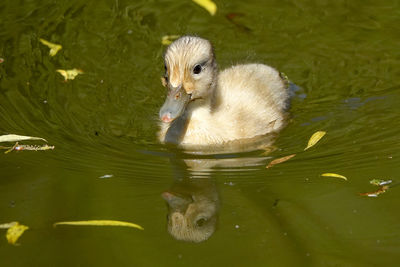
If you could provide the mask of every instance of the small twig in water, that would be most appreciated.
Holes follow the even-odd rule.
[[[16,142],[14,146],[10,148],[6,151],[5,152],[6,155],[8,153],[15,149],[18,145],[18,142]]]
[[[9,149],[4,153],[6,154],[14,150],[17,151],[27,150],[34,151],[52,150],[54,149],[54,146],[44,145],[40,146],[36,145],[19,145],[18,142],[12,147],[0,147],[2,149]]]

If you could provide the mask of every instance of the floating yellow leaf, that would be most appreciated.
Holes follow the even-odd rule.
[[[277,164],[287,161],[295,156],[297,154],[293,154],[291,155],[290,155],[276,159],[270,162],[266,167],[267,168],[269,168]]]
[[[180,37],[179,35],[165,35],[167,36],[163,36],[161,41],[163,45],[168,45],[172,43],[172,42]]]
[[[321,175],[321,176],[330,177],[340,178],[346,180],[348,179],[344,176],[339,174],[331,173],[324,173],[322,174]]]
[[[19,238],[29,227],[24,225],[22,225],[17,222],[12,222],[10,223],[2,224],[0,225],[0,229],[8,229],[6,235],[6,237],[9,243],[15,245],[19,245],[15,242],[17,242]]]
[[[314,133],[310,138],[308,142],[308,144],[306,148],[303,150],[306,150],[315,145],[326,133],[325,131],[318,131]]]
[[[102,226],[120,226],[136,228],[141,230],[145,229],[139,225],[133,223],[120,221],[110,220],[88,220],[86,221],[70,221],[60,222],[54,223],[54,226],[61,225],[75,225]]]
[[[46,142],[47,142],[47,140],[43,138],[37,137],[28,136],[24,136],[12,134],[7,134],[9,135],[4,135],[0,136],[0,142],[14,142],[28,140],[42,140]]]
[[[58,72],[64,77],[65,81],[70,80],[76,79],[75,78],[76,76],[80,74],[83,74],[83,71],[79,69],[73,68],[75,69],[67,70],[57,69],[56,71]]]
[[[56,55],[58,51],[62,49],[62,46],[61,45],[52,43],[44,39],[40,38],[40,42],[50,48],[50,53],[49,51],[50,56],[54,56]]]
[[[217,7],[215,3],[213,1],[209,0],[193,0],[193,2],[194,2],[207,10],[211,15],[215,15],[216,11],[217,11]]]

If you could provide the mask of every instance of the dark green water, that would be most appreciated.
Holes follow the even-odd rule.
[[[362,197],[357,193],[377,190],[369,182],[372,178],[391,179],[394,185],[400,181],[399,131],[400,127],[400,5],[398,1],[216,1],[219,10],[214,18],[191,1],[6,1],[0,2],[0,57],[5,60],[0,65],[0,134],[12,133],[46,138],[56,150],[39,152],[28,151],[0,154],[0,224],[17,220],[31,228],[19,239],[20,246],[8,245],[4,230],[0,230],[0,266],[360,266],[397,266],[400,259],[400,187],[394,186],[377,198]],[[276,150],[268,156],[274,158],[297,153],[294,159],[267,170],[264,166],[270,161],[258,152],[234,156],[234,161],[218,156],[197,159],[177,153],[159,144],[156,139],[158,112],[166,94],[159,81],[163,70],[161,37],[168,34],[197,34],[212,41],[221,69],[237,63],[259,62],[271,65],[283,72],[302,89],[293,100],[291,122],[275,142]],[[197,244],[175,240],[167,231],[167,206],[160,194],[172,188],[185,188],[193,191],[197,186],[214,195],[218,213],[215,233],[206,241]],[[129,228],[51,227],[58,220],[110,219],[135,222],[143,226],[144,231]],[[66,83],[55,69],[81,68],[85,73]],[[310,135],[318,130],[327,131],[327,135],[312,149],[302,152]],[[48,48],[38,42],[39,37],[61,44],[64,48],[54,57],[48,56]],[[324,172],[339,173],[348,177],[348,181],[320,176]],[[110,178],[98,178],[107,174],[114,175]]]

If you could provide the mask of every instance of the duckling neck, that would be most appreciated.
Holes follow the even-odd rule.
[[[189,104],[187,108],[190,112],[191,112],[200,107],[204,108],[208,108],[211,112],[216,108],[218,97],[218,71],[215,69],[212,81],[211,81],[208,91],[207,89],[207,94]]]
[[[171,122],[165,135],[164,143],[176,144],[179,144],[182,140],[186,132],[188,123],[189,122],[191,111],[190,113],[188,109],[186,109],[182,115],[177,118],[172,122]]]
[[[213,69],[214,67],[214,72],[213,79],[210,85],[210,93],[208,99],[207,98],[208,102],[206,103],[210,108],[210,110],[211,112],[216,109],[218,96],[218,80],[219,72],[217,68],[217,64],[214,59],[214,64]]]

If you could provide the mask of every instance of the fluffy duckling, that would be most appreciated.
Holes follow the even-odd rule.
[[[167,98],[159,113],[161,121],[159,135],[160,141],[166,143],[174,143],[184,146],[204,146],[225,144],[232,141],[251,138],[278,131],[284,127],[288,104],[289,94],[286,81],[282,79],[279,72],[273,68],[262,64],[250,64],[233,66],[219,73],[212,45],[208,40],[192,36],[184,36],[173,42],[167,49],[165,55],[165,75],[162,79],[163,84],[168,90]]]

